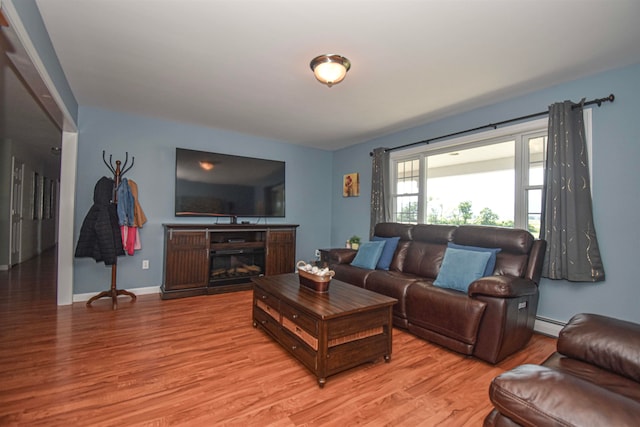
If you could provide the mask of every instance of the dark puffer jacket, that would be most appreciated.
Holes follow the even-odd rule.
[[[114,180],[103,176],[96,184],[94,191],[94,203],[87,214],[82,224],[74,257],[92,257],[98,262],[103,262],[107,265],[117,264],[117,257],[124,254],[117,214],[117,206],[111,202],[114,189]]]

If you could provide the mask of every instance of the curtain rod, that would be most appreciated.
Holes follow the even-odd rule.
[[[389,152],[417,145],[422,144],[428,144],[435,141],[452,137],[467,133],[473,132],[484,129],[489,128],[497,129],[497,127],[506,124],[519,121],[533,118],[545,115],[548,115],[548,111],[545,111],[523,116],[481,126],[445,135],[424,140],[399,146],[392,148],[385,149],[384,152]],[[615,98],[614,94],[611,94],[607,97],[592,100],[580,104],[580,106],[585,106],[595,104],[600,107],[603,102],[613,102]],[[373,156],[373,152],[370,152],[370,156]],[[578,107],[575,106],[571,108]]]

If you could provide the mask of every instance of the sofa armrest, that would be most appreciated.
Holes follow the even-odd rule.
[[[504,275],[498,275],[496,276],[489,276],[481,278],[471,283],[468,290],[469,296],[483,295],[488,296],[502,298],[511,298],[537,294],[537,286],[533,281],[517,277]]]
[[[547,367],[535,365],[521,365],[494,378],[490,386],[489,395],[492,402],[498,411],[521,425],[530,426],[549,426],[553,425],[574,426],[588,425],[601,426],[635,426],[640,418],[640,403],[569,374],[553,370]]]
[[[557,346],[558,352],[566,356],[586,362],[636,381],[640,383],[640,325],[604,316],[593,314],[576,314],[560,332]]]
[[[326,261],[330,264],[350,264],[353,260],[357,254],[357,250],[345,248],[333,248],[331,249],[321,250],[326,253]]]

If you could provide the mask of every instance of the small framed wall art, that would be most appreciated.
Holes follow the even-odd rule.
[[[359,184],[359,173],[352,173],[344,175],[343,184],[343,197],[355,197],[359,196],[360,191]]]

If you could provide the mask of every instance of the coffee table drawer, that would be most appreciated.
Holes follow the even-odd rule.
[[[274,318],[269,314],[260,309],[257,305],[254,309],[253,317],[256,324],[259,325],[272,334],[276,336],[279,334],[280,326],[278,320]]]
[[[302,341],[291,335],[287,330],[283,330],[280,336],[281,345],[285,348],[299,360],[309,369],[315,372],[317,369],[317,353],[310,348]]]
[[[300,311],[281,301],[280,310],[283,316],[291,320],[297,325],[301,327],[315,337],[319,336],[318,335],[318,323],[316,319],[303,312]]]
[[[280,321],[280,314],[277,309],[273,307],[265,302],[259,299],[256,299],[255,302],[256,307],[261,310],[265,313],[272,317],[272,318],[278,322]]]
[[[259,301],[270,306],[279,312],[279,306],[280,300],[259,288],[255,287],[254,290],[254,300]]]
[[[316,351],[318,350],[318,339],[302,328],[296,323],[288,318],[283,316],[282,321],[282,325],[288,330],[299,338]]]

